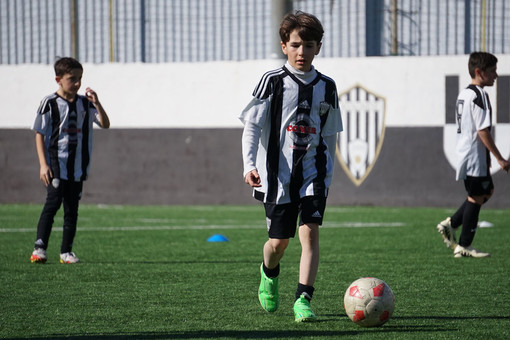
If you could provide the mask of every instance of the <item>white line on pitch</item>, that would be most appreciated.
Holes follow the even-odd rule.
[[[171,230],[223,230],[228,229],[232,230],[239,229],[258,229],[265,228],[265,225],[192,225],[190,226],[130,226],[108,227],[88,227],[78,228],[79,231],[136,231]],[[333,228],[362,228],[385,227],[405,227],[407,224],[400,222],[374,222],[370,223],[360,222],[345,222],[343,223],[326,223],[322,228],[330,229]],[[35,232],[37,228],[0,228],[0,233],[29,232]],[[53,228],[53,231],[62,231],[62,228]]]

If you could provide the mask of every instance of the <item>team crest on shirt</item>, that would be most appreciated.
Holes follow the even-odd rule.
[[[373,93],[360,85],[355,85],[344,92],[339,94],[339,101],[342,112],[344,127],[343,132],[339,134],[337,149],[337,158],[347,175],[356,186],[360,186],[370,173],[373,168],[381,150],[384,138],[386,109],[386,99]]]

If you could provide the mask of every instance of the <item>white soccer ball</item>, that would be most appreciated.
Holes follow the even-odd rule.
[[[355,323],[364,327],[369,327],[380,326],[389,320],[394,310],[395,300],[394,295],[390,287],[384,281],[377,278],[369,277],[365,277],[354,281],[347,289],[344,296],[344,308],[349,318]]]

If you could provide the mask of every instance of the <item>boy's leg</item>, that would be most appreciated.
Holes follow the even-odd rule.
[[[488,177],[468,177],[464,182],[468,194],[468,198],[465,204],[464,211],[462,218],[462,229],[459,244],[454,251],[454,257],[485,257],[490,256],[490,253],[485,253],[471,247],[478,225],[479,213],[482,205],[489,200],[493,193],[494,188],[492,179],[489,175]]]
[[[322,223],[327,198],[323,197],[311,196],[313,197],[304,197],[301,201],[300,208],[299,237],[302,249],[300,262],[299,283],[303,286],[313,287],[317,274],[319,263],[319,227]],[[301,292],[298,290],[295,296],[299,297]]]
[[[277,310],[280,303],[280,299],[278,291],[278,275],[280,275],[280,260],[283,256],[285,249],[289,243],[289,239],[269,239],[264,245],[263,255],[264,259],[260,267],[259,301],[261,306],[268,312],[273,312]]]
[[[473,257],[477,258],[482,257],[487,257],[491,256],[490,253],[483,252],[471,247],[476,231],[478,223],[478,218],[480,210],[482,204],[479,204],[479,202],[474,202],[468,201],[466,205],[464,213],[462,230],[461,235],[459,242],[457,246],[454,251],[454,257],[458,258],[463,257]]]
[[[262,266],[265,274],[268,278],[275,278],[279,276],[280,268],[280,261],[284,254],[284,252],[287,247],[289,243],[289,239],[270,239],[264,244],[263,251],[263,262]]]
[[[76,232],[77,225],[79,201],[81,197],[83,182],[64,181],[63,194],[64,220],[62,244],[60,253],[62,254],[71,252]]]
[[[280,267],[279,263],[289,243],[289,238],[294,237],[296,228],[297,210],[297,205],[289,204],[279,205],[268,203],[264,203],[268,228],[268,232],[269,240],[264,244],[263,251],[263,262],[260,267],[261,277],[258,293],[260,304],[266,311],[271,312],[276,311],[279,305],[279,294],[278,289],[279,285],[278,278]]]
[[[466,201],[463,217],[463,222],[461,234],[459,241],[459,245],[463,247],[468,247],[472,244],[476,231],[478,223],[480,208],[481,210],[481,205],[470,201]]]
[[[310,303],[313,296],[315,279],[317,275],[319,263],[319,226],[322,222],[324,214],[326,202],[326,197],[306,197],[302,199],[300,207],[300,219],[299,236],[302,249],[300,263],[299,280],[296,292],[296,299],[294,307],[295,322],[301,322],[314,321],[316,317],[311,308]]]
[[[301,252],[299,275],[299,283],[305,286],[309,286],[313,287],[318,270],[319,262],[319,225],[314,223],[301,225],[299,228],[299,237],[302,249]],[[299,297],[301,293],[296,296]]]
[[[298,207],[294,204],[284,204],[280,205],[269,203],[264,204],[269,237],[268,241],[264,244],[263,251],[263,266],[268,270],[278,270],[280,261],[289,243],[289,239],[294,237],[296,230],[296,222],[298,214]]]
[[[285,249],[289,243],[289,239],[269,239],[265,244],[263,250],[263,257],[264,259],[260,269],[261,279],[258,292],[259,300],[263,309],[269,312],[273,312],[277,310],[279,305],[279,281],[278,277],[280,272],[280,267],[279,260],[283,257]]]
[[[310,302],[313,296],[315,279],[317,274],[319,262],[319,225],[314,223],[301,225],[299,228],[299,236],[302,249],[300,262],[299,281],[296,292],[296,299],[294,305],[295,322],[305,322],[314,321],[316,317],[310,306]]]
[[[439,223],[436,228],[441,235],[443,240],[447,247],[453,249],[457,246],[456,233],[457,229],[462,223],[465,208],[467,200],[463,202],[463,203],[452,216],[447,218]]]
[[[62,188],[59,183],[55,187],[51,182],[46,189],[47,193],[46,201],[40,216],[37,227],[37,234],[35,243],[34,248],[38,248],[46,250],[48,246],[49,239],[51,232],[54,220],[56,214],[59,209],[62,202]]]
[[[451,227],[455,229],[456,229],[461,225],[463,224],[463,220],[464,212],[468,200],[466,199],[453,215],[451,217]]]

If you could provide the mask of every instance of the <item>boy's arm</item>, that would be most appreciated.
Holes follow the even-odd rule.
[[[503,158],[492,137],[488,128],[483,129],[478,131],[478,135],[482,142],[489,151],[494,155],[498,162],[498,163],[502,169],[508,173],[510,169],[510,162],[509,162]]]
[[[41,133],[37,132],[35,138],[36,145],[36,149],[40,166],[40,178],[43,183],[47,186],[49,185],[53,177],[51,170],[47,163],[46,156],[46,149],[44,141],[44,137]]]
[[[110,127],[110,123],[109,118],[101,104],[99,100],[96,92],[90,88],[86,88],[86,96],[95,106],[98,112],[99,116],[99,120],[101,127],[107,129]]]
[[[260,139],[261,133],[261,128],[250,122],[246,122],[243,132],[242,139],[242,149],[244,168],[244,178],[246,183],[253,187],[261,187],[260,181],[260,177],[256,168],[256,159],[258,148],[258,143]]]

